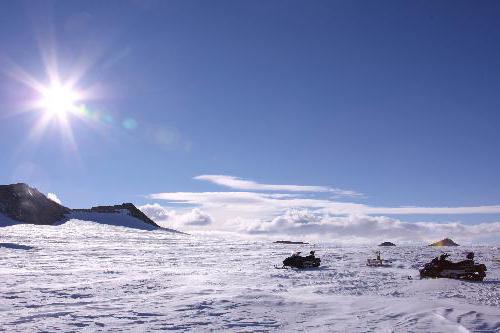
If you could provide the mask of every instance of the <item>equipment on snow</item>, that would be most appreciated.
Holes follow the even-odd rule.
[[[450,255],[446,253],[441,254],[440,256],[435,258],[429,263],[425,264],[424,268],[420,270],[420,278],[445,278],[460,279],[474,281],[482,281],[486,275],[487,267],[483,264],[475,264],[474,259],[474,252],[469,252],[466,257],[468,259],[455,263],[448,260],[447,259]]]
[[[306,268],[319,267],[321,263],[321,259],[316,257],[315,256],[315,251],[310,251],[310,254],[307,256],[300,256],[301,252],[297,252],[283,261],[283,267],[280,268],[284,268],[289,267],[295,268],[302,269]],[[281,267],[277,267],[275,268],[279,268]]]
[[[380,251],[375,251],[376,255],[377,255],[375,259],[367,259],[367,266],[378,267],[389,267],[391,262],[389,260],[385,260],[381,258],[381,256]]]

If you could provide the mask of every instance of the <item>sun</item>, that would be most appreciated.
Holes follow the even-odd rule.
[[[42,59],[44,63],[45,80],[40,80],[15,63],[7,59],[5,69],[8,75],[28,88],[22,92],[24,97],[20,102],[18,109],[12,113],[32,113],[33,125],[26,138],[26,142],[21,145],[30,147],[37,143],[41,142],[43,135],[49,131],[60,133],[60,141],[65,150],[78,153],[78,149],[73,131],[73,122],[84,122],[94,127],[100,118],[101,112],[91,110],[84,104],[102,96],[98,84],[81,86],[82,80],[93,64],[85,61],[78,66],[70,69],[64,76],[58,71],[57,56],[55,51],[50,48],[48,50],[42,49]],[[0,64],[3,64],[3,59],[0,55]]]
[[[77,103],[79,99],[79,95],[77,91],[73,89],[69,86],[58,83],[53,83],[44,88],[40,90],[41,96],[39,103],[40,108],[52,116],[65,117],[68,113],[73,112],[77,109]]]

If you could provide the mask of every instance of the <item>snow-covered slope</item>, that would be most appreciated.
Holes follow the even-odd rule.
[[[498,247],[474,247],[477,260],[488,265],[488,274],[483,284],[451,280],[419,280],[417,269],[441,250],[430,247],[392,247],[382,250],[382,256],[395,261],[392,268],[368,268],[364,260],[380,247],[337,247],[331,244],[303,245],[288,245],[257,241],[234,241],[217,238],[196,237],[160,231],[147,231],[76,220],[72,220],[60,226],[17,225],[0,229],[0,242],[29,246],[31,251],[13,246],[0,249],[0,332],[37,332],[44,331],[133,332],[172,330],[184,332],[231,331],[383,332],[464,332],[468,331],[497,332],[500,327],[500,265],[491,259],[499,254]],[[273,269],[274,265],[294,250],[309,251],[314,247],[324,263],[320,269],[302,271]],[[468,248],[448,248],[458,260]]]
[[[88,221],[102,224],[118,226],[146,230],[153,230],[158,229],[158,227],[148,224],[132,216],[128,215],[128,211],[124,210],[119,211],[121,212],[113,213],[84,212],[74,211],[67,215],[67,219],[70,221],[73,220],[77,220]]]
[[[163,229],[161,230],[177,233],[182,233],[176,230],[161,227],[151,220],[143,213],[132,204],[126,204],[111,206],[106,206],[94,207],[88,210],[82,209],[76,209],[71,211],[71,213],[66,215],[67,219],[61,223],[65,223],[72,220],[77,220],[88,221],[102,224],[146,230],[152,230]]]

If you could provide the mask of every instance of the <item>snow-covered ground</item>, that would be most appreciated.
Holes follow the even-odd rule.
[[[61,226],[20,225],[0,228],[0,243],[7,243],[0,251],[0,331],[11,332],[112,332],[142,332],[159,330],[264,332],[268,331],[347,332],[414,332],[500,332],[500,263],[494,260],[500,252],[497,247],[475,247],[477,261],[486,263],[489,270],[484,282],[478,283],[449,280],[418,280],[418,267],[440,253],[439,249],[424,247],[394,247],[381,249],[383,257],[395,260],[392,268],[370,268],[365,266],[365,259],[373,256],[374,247],[339,247],[331,244],[301,245],[272,244],[268,241],[246,241],[172,234],[164,231],[147,231],[73,220]],[[301,271],[277,270],[272,267],[294,250],[308,251],[314,248],[323,261],[321,269]],[[459,247],[449,249],[455,260],[463,257],[462,253],[471,248]]]

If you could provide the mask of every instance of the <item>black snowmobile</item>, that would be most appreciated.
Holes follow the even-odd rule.
[[[287,258],[283,261],[283,268],[289,267],[301,269],[308,268],[319,267],[321,263],[321,259],[317,257],[315,257],[315,251],[311,251],[309,255],[307,256],[300,256],[300,252],[295,253],[291,256]],[[275,267],[278,268],[280,267]]]
[[[455,263],[448,260],[449,254],[445,253],[435,258],[429,263],[425,264],[424,268],[420,270],[420,278],[445,278],[460,279],[474,281],[482,281],[486,275],[487,270],[485,264],[474,264],[474,253],[470,252],[466,257],[468,259]]]

